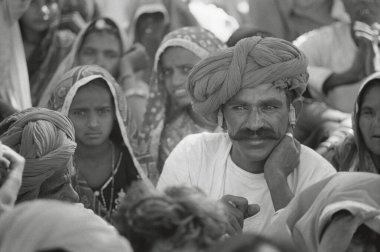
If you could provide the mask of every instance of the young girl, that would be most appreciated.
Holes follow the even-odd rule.
[[[135,130],[130,122],[124,97],[118,85],[109,73],[99,66],[81,66],[72,69],[65,74],[52,94],[48,104],[49,108],[60,111],[71,119],[74,125],[76,141],[78,146],[74,156],[74,160],[77,172],[75,181],[76,189],[80,197],[80,201],[88,208],[92,209],[107,220],[111,215],[118,193],[125,191],[132,181],[140,179],[150,183],[133,155],[130,146],[127,134]]]

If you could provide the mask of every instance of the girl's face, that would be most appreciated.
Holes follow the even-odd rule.
[[[188,50],[181,47],[168,47],[162,55],[160,61],[161,67],[161,71],[164,83],[168,93],[174,103],[181,108],[182,108],[190,104],[190,98],[187,92],[186,86],[188,73],[197,62],[201,59],[193,53]]]
[[[80,145],[85,146],[98,146],[103,144],[108,140],[114,124],[115,116],[115,110],[112,95],[108,87],[103,83],[94,83],[95,80],[78,89],[70,107],[69,113],[69,117],[72,121],[75,129],[76,142]]]
[[[119,40],[115,35],[110,33],[106,31],[96,31],[87,35],[83,42],[78,54],[78,61],[79,65],[98,65],[109,71],[111,75],[117,78],[118,70],[122,52],[121,44]]]
[[[26,28],[36,32],[43,32],[47,30],[54,21],[55,23],[58,19],[60,14],[59,4],[58,6],[57,0],[32,0],[28,8],[22,16],[20,20],[24,28]]]
[[[380,98],[379,100],[380,94],[380,83],[368,88],[363,96],[359,115],[359,128],[366,146],[372,154],[380,156]]]

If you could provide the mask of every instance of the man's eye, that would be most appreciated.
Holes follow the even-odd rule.
[[[277,107],[275,106],[269,105],[267,105],[262,108],[267,111],[271,111],[277,109]]]
[[[249,109],[246,107],[248,106],[240,105],[236,105],[232,107],[233,110],[242,111]]]

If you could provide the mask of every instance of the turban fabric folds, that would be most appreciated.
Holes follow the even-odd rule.
[[[251,88],[266,83],[273,83],[274,86],[293,91],[296,97],[300,97],[305,90],[308,77],[307,68],[307,60],[304,54],[289,42],[278,38],[270,38],[252,37],[241,40],[233,47],[225,49],[210,55],[194,66],[188,77],[188,91],[193,103],[193,109],[208,120],[215,123],[217,122],[217,114],[221,105],[225,103],[240,91],[245,88]]]
[[[1,141],[15,150],[25,158],[25,168],[23,174],[23,178],[22,185],[19,192],[19,196],[24,196],[22,200],[37,198],[41,184],[54,173],[57,169],[71,169],[72,164],[71,161],[76,147],[74,129],[70,120],[59,112],[49,110],[40,108],[31,108],[15,114],[4,120],[0,125]]]

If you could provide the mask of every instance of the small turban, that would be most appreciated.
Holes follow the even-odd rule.
[[[61,249],[72,252],[85,252],[89,251],[94,252],[132,252],[132,249],[128,241],[120,236],[115,228],[109,224],[90,210],[85,208],[81,205],[62,202],[54,200],[34,200],[19,204],[13,209],[0,216],[0,252],[23,252],[38,251],[54,249]]]
[[[59,112],[41,108],[31,108],[15,114],[5,119],[0,125],[0,140],[7,145],[16,151],[25,158],[25,166],[23,174],[22,185],[19,192],[19,196],[23,196],[27,199],[35,199],[38,195],[41,184],[55,172],[60,169],[70,169],[72,158],[74,154],[76,146],[74,128],[70,120],[65,116]]]
[[[204,59],[194,66],[188,77],[188,91],[192,101],[194,110],[213,123],[217,123],[217,114],[221,105],[224,104],[241,90],[245,88],[251,88],[266,83],[273,83],[274,86],[293,91],[298,98],[305,91],[308,78],[307,67],[307,60],[304,54],[299,51],[296,47],[286,40],[275,38],[250,37],[240,41],[233,47],[225,49],[215,53]]]

